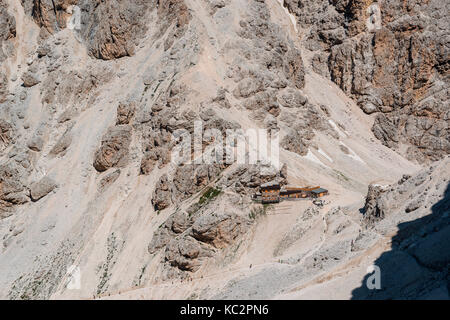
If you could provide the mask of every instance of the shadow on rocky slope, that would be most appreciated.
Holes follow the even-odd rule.
[[[352,291],[352,299],[449,299],[450,285],[450,182],[447,187],[443,198],[432,207],[432,214],[423,217],[412,221],[398,224],[398,233],[392,238],[392,249],[384,253],[374,262],[380,269],[381,283],[381,289],[368,289],[367,282],[371,280],[373,273],[365,276],[360,287]]]

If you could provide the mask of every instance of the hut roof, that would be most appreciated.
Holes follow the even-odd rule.
[[[326,192],[328,192],[328,190],[323,188],[318,188],[311,191],[312,192],[318,194]]]

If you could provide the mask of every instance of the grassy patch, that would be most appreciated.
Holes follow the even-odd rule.
[[[271,204],[263,204],[263,205],[255,207],[252,208],[249,214],[249,218],[252,220],[255,220],[262,216],[268,215],[267,214],[268,210],[271,208],[270,205]]]
[[[347,181],[347,182],[351,180],[340,171],[334,169],[333,171],[337,174],[338,178],[342,180]]]
[[[203,194],[200,198],[198,203],[201,205],[203,205],[211,201],[219,195],[222,191],[220,189],[212,188],[214,187],[209,187]]]
[[[112,275],[111,270],[116,263],[115,259],[116,259],[115,255],[119,249],[119,242],[116,236],[113,231],[110,235],[107,240],[107,253],[106,262],[99,266],[97,272],[101,272],[100,281],[97,287],[97,294],[101,294],[105,292],[107,288],[107,284]],[[122,244],[123,247],[123,241]]]

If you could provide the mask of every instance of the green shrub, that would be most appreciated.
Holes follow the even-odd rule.
[[[212,188],[214,187],[209,187],[203,194],[200,198],[198,203],[201,205],[202,205],[212,200],[218,196],[222,191],[220,189]]]
[[[270,207],[270,205],[268,204],[263,204],[263,205],[255,207],[252,208],[249,214],[249,218],[253,220],[256,220],[258,217],[267,215],[267,212]]]

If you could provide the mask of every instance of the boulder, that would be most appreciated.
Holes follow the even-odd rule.
[[[45,177],[38,181],[31,184],[30,187],[30,193],[32,201],[37,201],[41,199],[58,187],[57,183],[51,178],[47,176],[45,176]]]
[[[119,178],[121,171],[120,169],[117,169],[113,171],[108,173],[103,177],[102,178],[99,183],[99,192],[103,192],[107,189]]]
[[[70,130],[68,131],[66,131],[60,139],[59,139],[50,152],[53,155],[58,155],[63,153],[68,149],[72,142],[73,136]]]
[[[220,213],[218,214],[215,213],[202,216],[195,221],[192,227],[192,236],[199,241],[210,244],[217,248],[223,248],[229,245],[236,238],[246,230],[247,224],[243,218],[233,213]]]
[[[371,184],[369,185],[364,207],[364,218],[366,222],[370,224],[383,219],[385,216],[385,212],[386,208],[385,208],[381,199],[381,195],[387,190],[383,187],[378,185]]]
[[[97,151],[94,158],[93,166],[97,171],[102,172],[112,167],[117,167],[124,166],[128,160],[129,147],[131,140],[131,127],[128,125],[120,125],[108,129],[108,131],[104,136],[101,143],[101,147]]]
[[[211,256],[212,250],[207,248],[203,245],[191,237],[187,235],[179,238],[174,239],[170,241],[166,248],[165,253],[165,260],[172,266],[184,271],[188,271],[193,272],[197,271],[201,265],[199,258],[203,258]]]
[[[29,71],[26,71],[22,76],[23,86],[26,87],[32,87],[40,83],[41,81],[37,75],[36,74]]]
[[[25,179],[27,174],[23,167],[18,165],[13,162],[8,163],[0,165],[0,212],[2,209],[2,207],[10,207],[13,205],[25,203],[29,200],[26,196],[26,192]]]
[[[152,202],[153,205],[155,210],[162,210],[168,207],[171,203],[171,192],[169,188],[169,184],[167,174],[163,174],[160,178],[155,187],[155,189],[153,193]]]
[[[116,124],[119,125],[129,124],[135,113],[136,107],[136,103],[132,102],[127,102],[129,103],[120,103],[117,109],[117,119]]]
[[[13,129],[10,123],[9,123],[2,119],[0,119],[0,151],[4,150],[7,146],[9,146],[12,141],[13,135]]]

